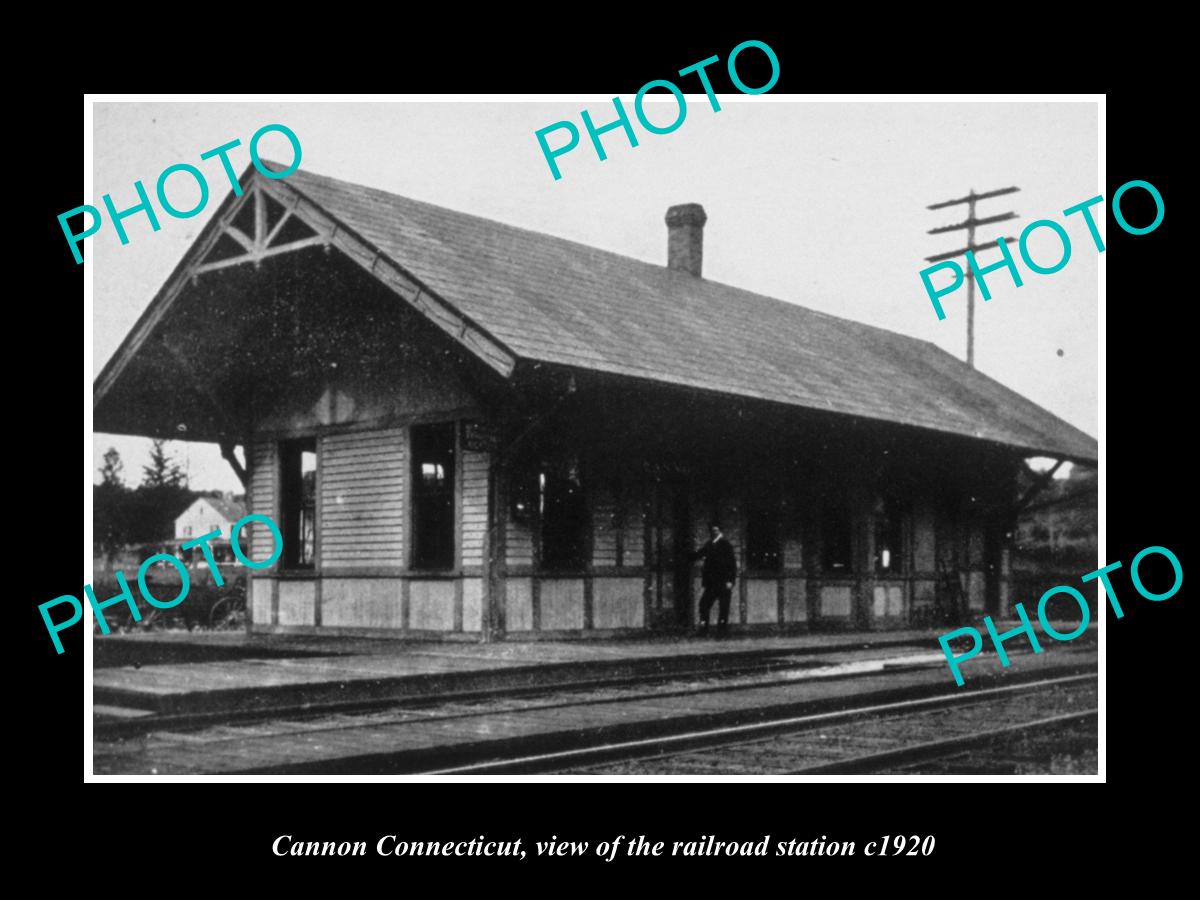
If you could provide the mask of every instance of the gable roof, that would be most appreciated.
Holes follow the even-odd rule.
[[[211,504],[223,517],[232,522],[236,522],[246,514],[246,510],[244,504],[240,502],[219,497],[209,497],[208,499]]]
[[[589,246],[301,170],[272,183],[300,193],[520,358],[615,374],[918,427],[995,442],[1026,451],[1093,463],[1097,458],[1096,440],[933,344]]]
[[[196,498],[177,518],[181,517],[189,512],[203,501],[212,506],[216,512],[231,523],[236,522],[245,515],[245,507],[240,501],[228,500],[222,497],[202,496]]]

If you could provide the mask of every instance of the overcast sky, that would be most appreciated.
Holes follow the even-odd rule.
[[[563,118],[580,125],[579,110],[588,108],[597,126],[612,119],[610,99],[523,103],[97,103],[94,108],[94,195],[83,200],[97,206],[108,192],[119,210],[137,203],[132,183],[140,178],[152,197],[159,172],[177,162],[191,162],[207,174],[212,194],[202,215],[176,220],[159,211],[161,230],[153,233],[141,214],[125,221],[131,243],[121,247],[110,222],[86,243],[94,261],[94,373],[98,374],[228,191],[218,160],[200,161],[200,153],[238,137],[230,159],[239,173],[249,162],[248,139],[261,125],[279,122],[293,129],[303,145],[302,168],[662,264],[666,256],[665,210],[674,203],[699,202],[706,208],[704,277],[927,340],[965,357],[965,289],[944,299],[948,319],[938,321],[918,275],[926,256],[963,246],[964,232],[930,236],[928,229],[965,219],[965,206],[929,212],[927,204],[1015,184],[1021,192],[980,203],[979,217],[1014,210],[1020,219],[980,231],[977,241],[1012,235],[1037,218],[1062,219],[1061,210],[1102,192],[1097,169],[1097,112],[1095,103],[812,103],[771,96],[719,98],[723,109],[714,114],[703,94],[689,97],[686,121],[671,135],[650,135],[636,125],[640,146],[631,149],[619,129],[603,136],[609,159],[599,162],[584,133],[579,147],[558,159],[564,178],[553,180],[533,133]],[[993,300],[976,305],[976,362],[979,369],[1092,435],[1098,434],[1097,253],[1078,214],[1063,222],[1074,246],[1070,262],[1057,273],[1041,277],[1023,268],[1024,287],[1016,288],[1003,271],[989,277]],[[172,443],[195,489],[242,490],[213,445]],[[139,481],[149,440],[98,434],[93,438],[95,467],[109,445],[121,451],[130,483]],[[1052,230],[1040,229],[1029,244],[1034,260],[1049,266],[1062,253]],[[288,141],[272,134],[260,145],[263,157],[290,160]],[[168,195],[180,209],[192,206],[186,176],[174,175]],[[648,114],[655,123],[672,121],[674,101]]]

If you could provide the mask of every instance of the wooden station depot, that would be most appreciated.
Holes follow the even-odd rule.
[[[960,622],[1011,611],[1007,544],[1020,503],[1015,480],[1023,457],[1038,455],[1094,465],[1095,440],[929,343],[707,280],[701,274],[704,210],[692,203],[667,214],[668,265],[657,265],[300,170],[279,181],[250,168],[181,261],[94,384],[95,431],[218,443],[247,487],[249,511],[270,516],[283,530],[283,557],[250,578],[250,629],[265,632],[362,633],[473,640],[670,633],[696,624],[700,568],[687,557],[717,518],[737,552],[740,572],[730,617],[733,630],[884,629]],[[270,532],[255,524],[250,555],[261,560],[272,553]]]

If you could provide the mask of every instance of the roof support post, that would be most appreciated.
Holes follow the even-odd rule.
[[[1011,515],[1013,522],[1026,508],[1049,484],[1054,475],[1066,460],[1058,458],[1053,467],[1045,472],[1034,482],[1011,510]]]
[[[249,477],[246,469],[237,458],[235,454],[235,443],[229,439],[224,439],[219,442],[220,451],[222,456],[229,464],[233,469],[243,487],[249,489]]]

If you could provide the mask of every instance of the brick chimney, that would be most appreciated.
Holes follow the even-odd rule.
[[[665,220],[668,227],[668,268],[686,272],[696,277],[701,277],[703,250],[703,228],[708,218],[701,204],[691,203],[669,207]]]

